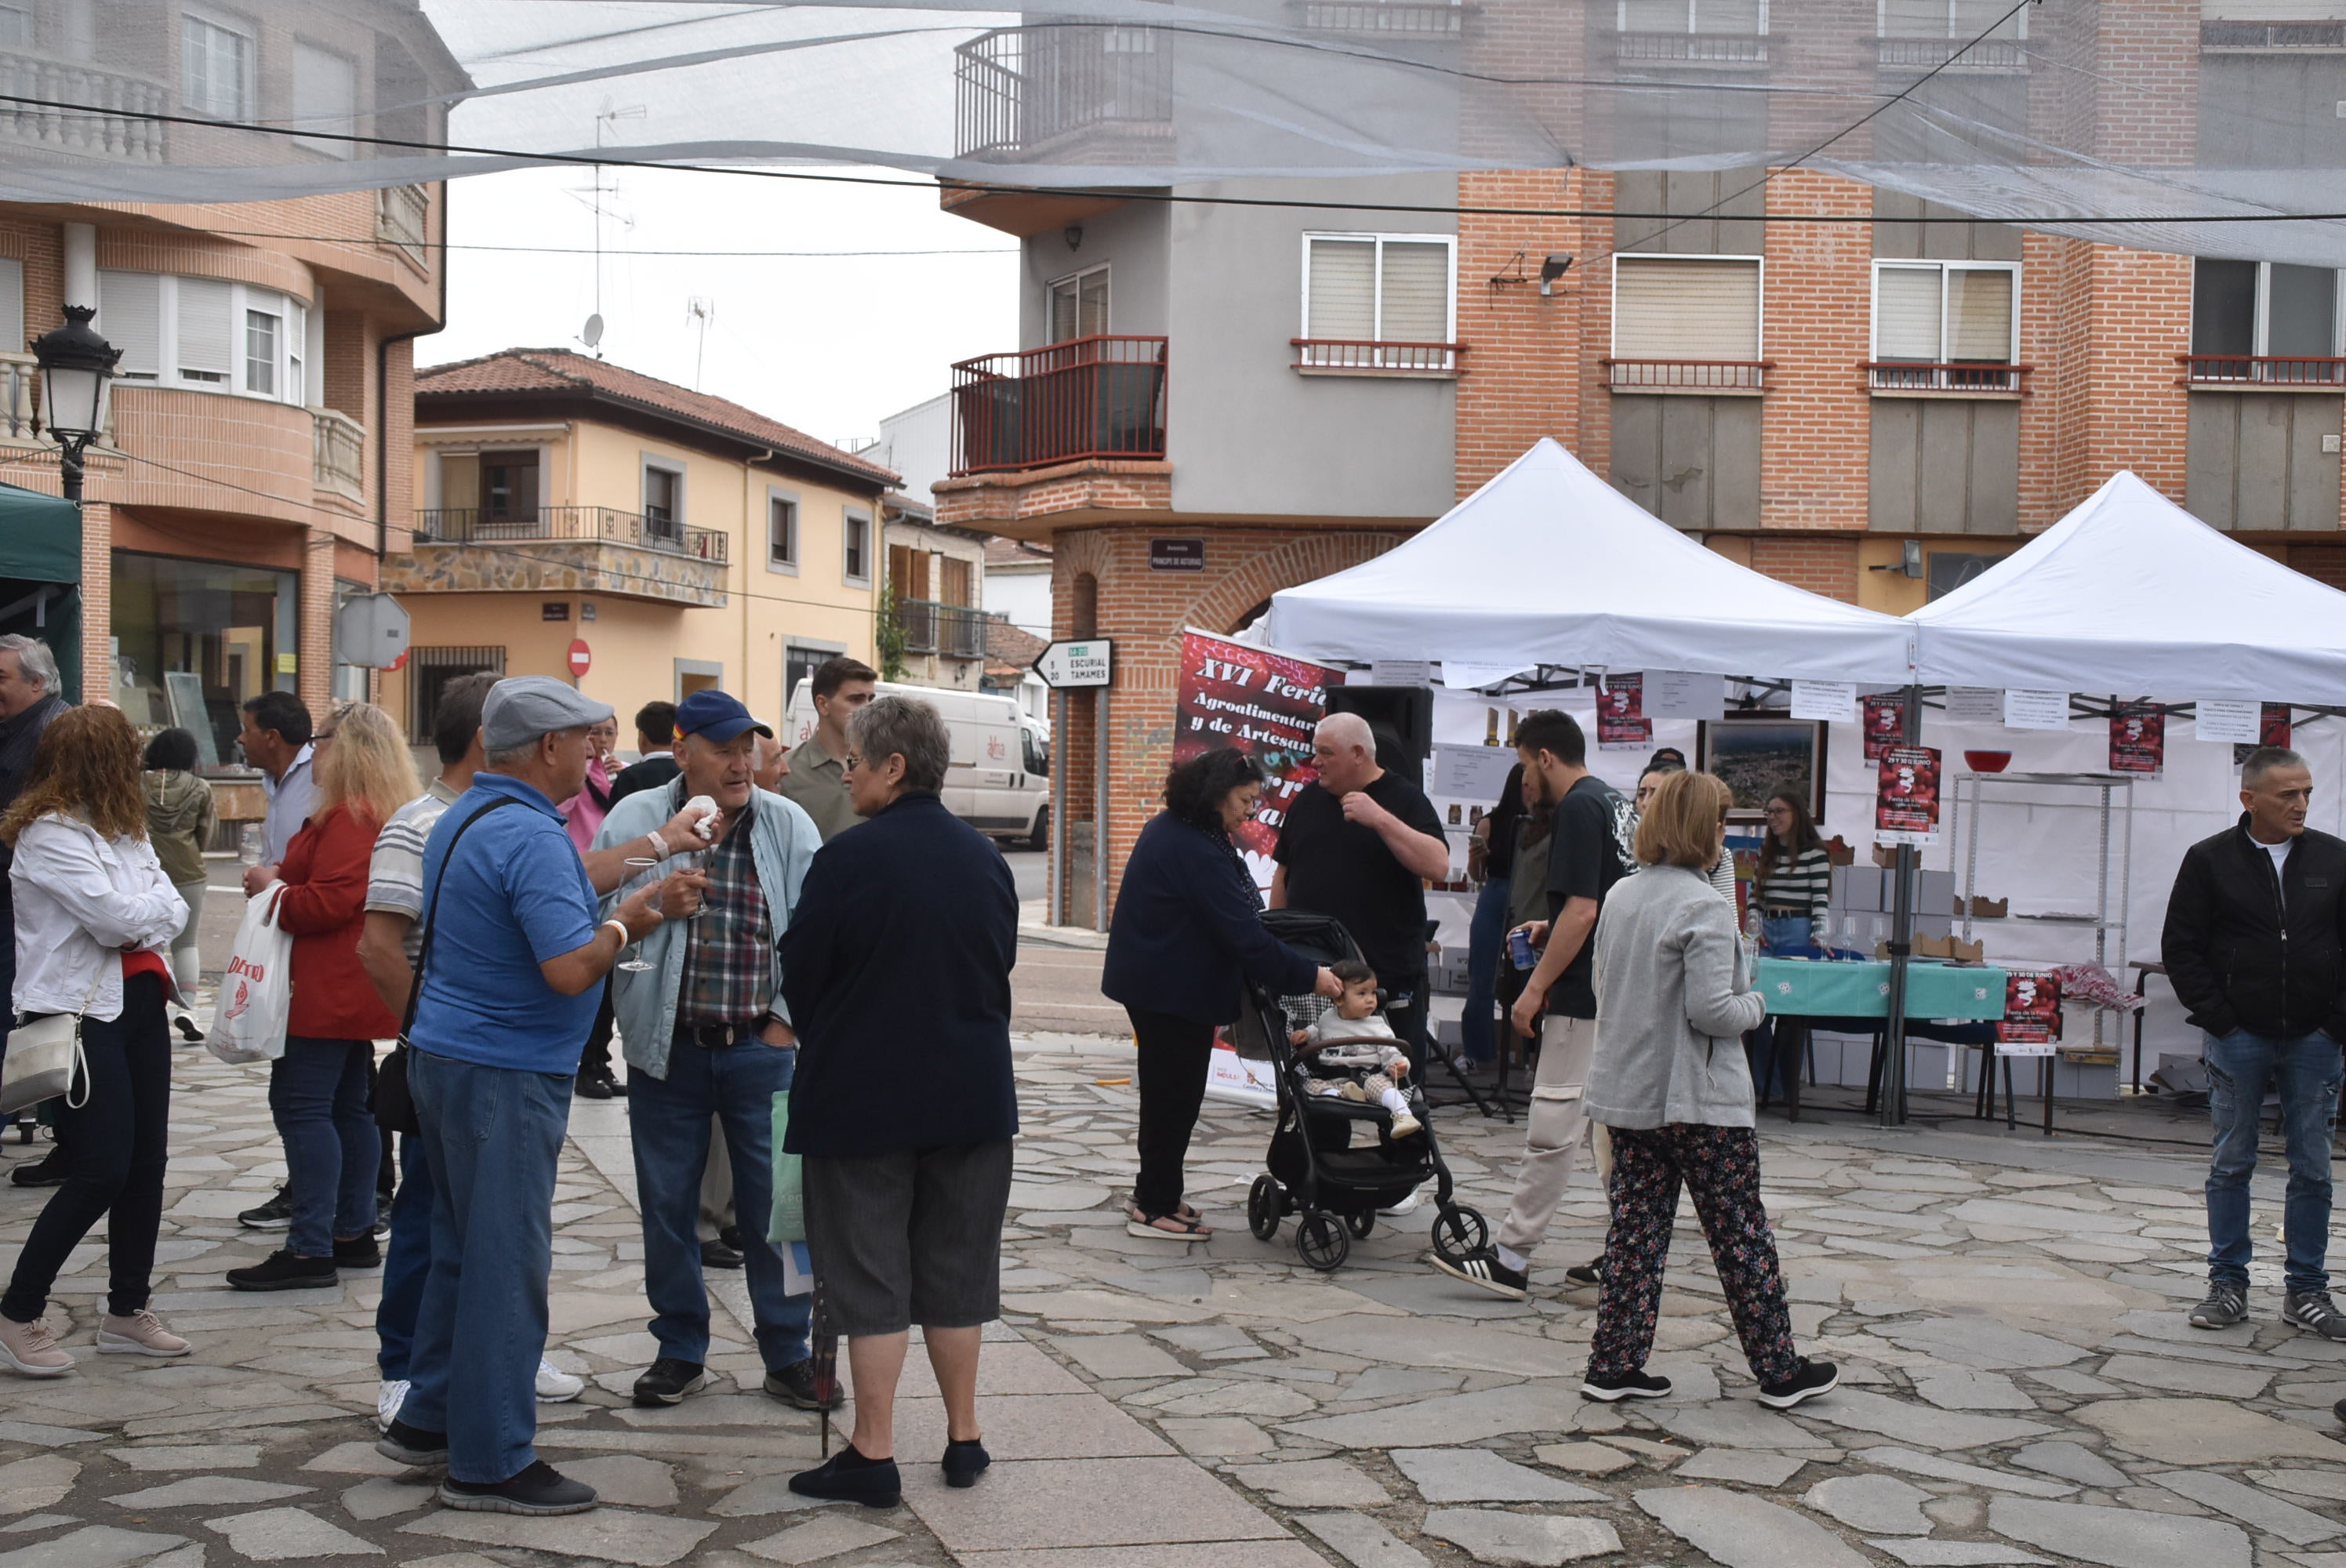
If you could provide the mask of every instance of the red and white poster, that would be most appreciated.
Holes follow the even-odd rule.
[[[1999,1055],[2050,1055],[2062,1033],[2061,983],[2055,975],[2013,972],[2007,975],[2006,1002],[2004,1018],[1996,1026]]]
[[[1938,828],[1942,752],[1939,748],[1898,745],[1885,749],[1877,766],[1876,842],[1922,844],[1935,841]]]
[[[1176,767],[1216,747],[1231,747],[1255,757],[1270,774],[1253,819],[1241,826],[1234,838],[1260,888],[1269,888],[1274,870],[1271,855],[1293,796],[1317,777],[1311,759],[1314,728],[1325,712],[1327,688],[1342,683],[1341,672],[1201,632],[1188,631],[1183,635],[1172,762]]]
[[[1596,711],[1597,738],[1600,748],[1644,748],[1652,743],[1652,722],[1643,716],[1643,674],[1631,674],[1608,677],[1599,693]]]
[[[2251,751],[2263,747],[2289,748],[2292,746],[2293,713],[2291,705],[2281,703],[2263,703],[2260,708],[2258,741],[2255,746],[2236,743],[2233,748],[2233,760],[2235,767],[2244,763]]]
[[[1885,750],[1902,741],[1905,712],[1903,697],[1895,694],[1866,696],[1862,700],[1862,714],[1864,736],[1864,756],[1867,760],[1878,762]]]
[[[2156,777],[2163,771],[2165,736],[2165,709],[2161,704],[2146,700],[2116,704],[2109,719],[2108,768],[2114,773]]]

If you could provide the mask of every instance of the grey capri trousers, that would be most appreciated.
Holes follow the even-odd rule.
[[[829,1329],[852,1338],[903,1333],[913,1324],[938,1329],[976,1327],[999,1317],[1001,1239],[1013,1172],[1013,1144],[1000,1141],[852,1156],[804,1156],[803,1185],[809,1249]]]

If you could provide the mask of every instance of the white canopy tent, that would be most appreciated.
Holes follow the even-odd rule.
[[[2125,470],[2053,527],[1966,585],[1907,616],[1919,632],[1916,680],[1923,684],[2090,692],[2180,700],[2200,697],[2252,699],[2314,706],[2346,704],[2346,596],[2215,531]]]
[[[1413,538],[1363,565],[1273,596],[1264,643],[1298,657],[1341,660],[1425,659],[1509,674],[1544,664],[1622,671],[1670,670],[1899,686],[1912,681],[1913,628],[1895,618],[1816,596],[1741,566],[1690,539],[1618,493],[1553,439],[1546,438]]]

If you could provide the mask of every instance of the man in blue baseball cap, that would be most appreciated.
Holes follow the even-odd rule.
[[[637,1406],[672,1406],[706,1386],[710,1314],[697,1225],[713,1117],[721,1129],[733,1181],[755,1329],[769,1395],[802,1409],[819,1409],[809,1351],[809,1298],[786,1295],[782,1257],[764,1237],[771,1204],[771,1100],[792,1083],[797,1042],[781,993],[779,941],[792,918],[807,867],[821,840],[813,822],[797,804],[755,787],[760,738],[773,735],[733,697],[711,688],[688,696],[676,710],[678,778],[616,802],[597,836],[598,848],[642,838],[698,796],[713,798],[721,812],[710,848],[699,857],[707,880],[702,913],[658,929],[641,945],[648,969],[616,972],[613,995],[630,1077],[629,1119],[644,1234],[646,1285],[659,1355],[633,1388]]]

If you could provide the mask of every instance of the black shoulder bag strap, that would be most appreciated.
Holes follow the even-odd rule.
[[[379,1065],[372,1095],[374,1117],[379,1125],[390,1131],[411,1135],[421,1132],[408,1084],[409,1058],[412,1048],[408,1038],[417,1010],[434,929],[438,896],[464,834],[475,823],[492,811],[521,802],[509,795],[484,804],[459,825],[432,887],[423,915],[423,932],[413,970],[413,982],[394,1046]]]

